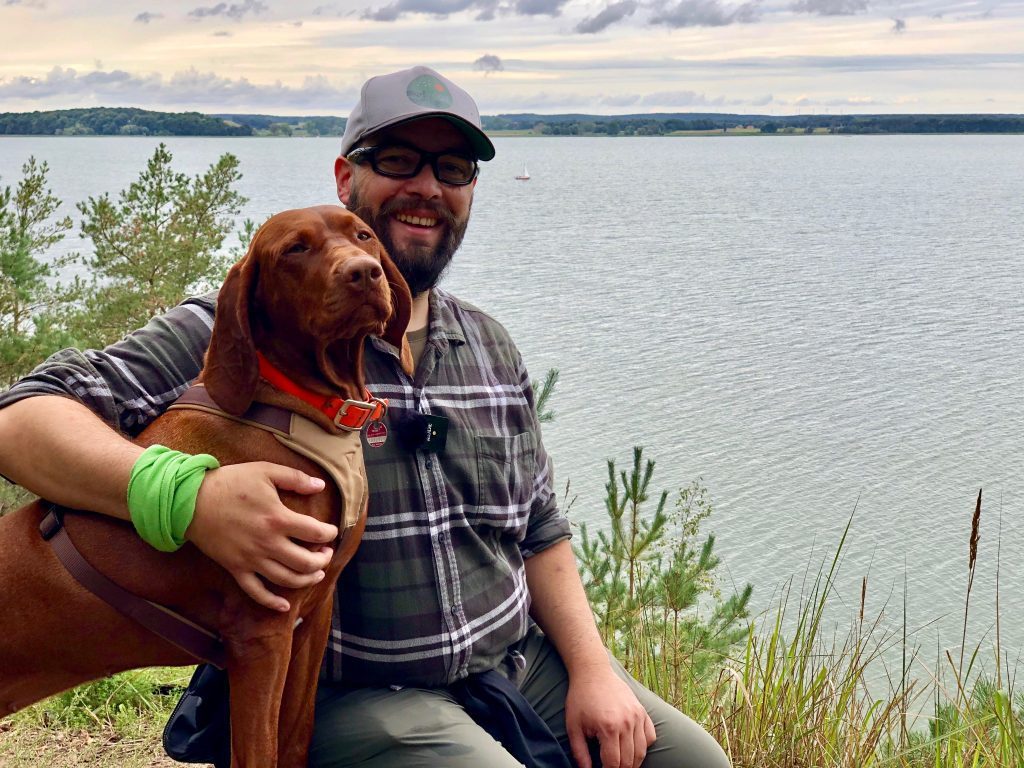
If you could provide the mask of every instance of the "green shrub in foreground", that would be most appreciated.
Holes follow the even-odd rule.
[[[710,685],[733,649],[747,636],[746,616],[752,588],[749,584],[724,600],[719,590],[715,572],[721,561],[714,553],[715,536],[699,540],[700,525],[712,512],[707,491],[699,480],[678,491],[674,512],[665,511],[669,492],[663,491],[654,503],[650,491],[655,464],[643,458],[643,448],[636,447],[630,470],[617,472],[614,461],[609,461],[605,503],[609,526],[592,537],[586,523],[580,526],[580,543],[575,549],[581,574],[603,640],[636,678],[664,699],[698,717],[706,707],[706,698],[696,694]]]

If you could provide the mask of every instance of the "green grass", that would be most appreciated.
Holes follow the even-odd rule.
[[[70,768],[74,766],[115,766],[119,768],[167,767],[178,765],[162,754],[161,738],[163,727],[191,675],[192,668],[152,668],[126,672],[67,691],[19,712],[0,721],[0,765],[4,768]]]
[[[852,768],[1020,768],[1024,763],[1024,699],[999,671],[1003,656],[997,640],[991,657],[994,677],[979,669],[986,652],[978,645],[963,653],[941,652],[929,665],[907,635],[905,614],[902,629],[886,629],[880,616],[865,616],[867,577],[862,582],[859,613],[846,633],[836,636],[826,618],[829,606],[841,598],[835,587],[849,523],[831,561],[823,564],[812,584],[795,597],[787,586],[773,609],[750,624],[745,643],[722,664],[716,684],[693,692],[706,725],[724,745],[737,768],[789,768],[808,766]],[[966,627],[977,551],[977,531],[981,513],[980,494],[969,539],[970,565],[965,586],[964,622]],[[888,671],[880,684],[877,673],[895,656],[902,657],[897,671]]]
[[[15,510],[37,497],[29,493],[19,486],[10,484],[0,479],[0,518],[6,513]]]

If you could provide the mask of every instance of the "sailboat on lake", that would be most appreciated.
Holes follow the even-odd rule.
[[[519,175],[515,176],[515,180],[529,180],[530,178],[526,163],[524,162],[523,172]]]

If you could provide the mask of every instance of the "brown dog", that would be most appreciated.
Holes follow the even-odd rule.
[[[292,605],[287,614],[266,609],[247,596],[228,573],[189,543],[173,554],[158,552],[140,539],[130,524],[97,514],[68,514],[64,523],[75,546],[94,567],[115,583],[221,636],[231,688],[232,766],[305,766],[313,718],[314,689],[329,630],[335,582],[356,549],[365,521],[365,491],[359,499],[344,499],[322,467],[286,447],[267,431],[200,410],[174,409],[161,416],[137,438],[140,445],[162,444],[188,453],[212,453],[223,465],[259,460],[290,466],[326,481],[326,490],[310,496],[281,492],[286,506],[344,529],[324,579],[312,588],[280,591]],[[201,379],[220,409],[239,416],[255,401],[283,407],[334,433],[339,431],[330,418],[312,405],[270,386],[257,369],[257,350],[300,387],[325,395],[365,401],[361,363],[365,335],[377,333],[401,350],[412,304],[406,284],[369,227],[342,208],[325,206],[279,213],[260,228],[245,258],[232,268],[219,294],[214,328]],[[35,502],[0,520],[0,716],[80,683],[139,666],[194,664],[198,659],[132,621],[78,585],[38,532],[44,505]],[[407,345],[402,364],[411,370]],[[341,525],[343,508],[350,525]]]

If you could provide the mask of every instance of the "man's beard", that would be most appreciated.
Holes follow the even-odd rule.
[[[413,296],[417,296],[435,287],[444,274],[463,239],[468,222],[469,214],[460,222],[449,209],[439,202],[408,198],[395,198],[384,203],[376,213],[361,201],[358,189],[353,184],[347,208],[370,226],[384,245],[389,255],[408,284]],[[402,250],[393,242],[389,225],[392,215],[403,210],[430,211],[438,220],[443,228],[442,235],[436,246],[420,245],[408,245]]]

